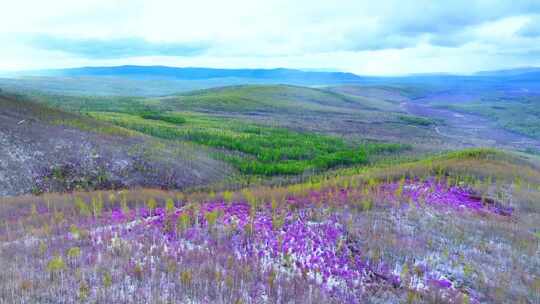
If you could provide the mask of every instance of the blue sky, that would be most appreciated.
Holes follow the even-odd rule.
[[[540,0],[515,0],[511,1],[483,0],[421,1],[385,0],[372,1],[354,0],[213,0],[184,1],[180,0],[18,0],[4,3],[0,15],[0,70],[16,70],[126,64],[217,67],[226,68],[256,67],[265,68],[281,67],[315,69],[334,69],[362,74],[387,75],[440,72],[459,73],[526,66],[540,66]]]

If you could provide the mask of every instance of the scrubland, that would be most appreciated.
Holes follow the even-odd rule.
[[[440,303],[535,303],[539,301],[540,237],[537,224],[540,220],[540,172],[537,166],[521,156],[485,149],[474,149],[437,156],[418,161],[341,170],[314,176],[304,183],[270,187],[254,186],[236,191],[215,192],[211,190],[179,192],[147,189],[53,194],[2,199],[2,220],[0,250],[0,299],[5,302],[73,303],[77,302],[170,303]]]

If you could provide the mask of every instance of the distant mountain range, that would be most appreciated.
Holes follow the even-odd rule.
[[[524,67],[522,68],[509,69],[499,70],[487,71],[483,71],[476,73],[476,75],[481,76],[520,76],[529,74],[534,74],[540,76],[540,67]]]
[[[163,96],[193,90],[236,85],[272,85],[279,84],[305,86],[326,86],[349,85],[372,86],[409,86],[437,91],[448,90],[466,92],[481,90],[491,90],[524,91],[540,93],[540,68],[534,67],[480,72],[470,75],[457,75],[440,73],[416,74],[401,76],[371,76],[335,71],[311,71],[279,68],[273,69],[223,69],[191,67],[145,66],[125,65],[127,66],[97,67],[87,67],[16,72],[0,76],[0,86],[6,90],[25,91],[32,90],[64,94],[83,95]]]
[[[136,79],[163,78],[178,80],[211,80],[228,78],[250,80],[256,82],[273,82],[307,84],[334,84],[367,82],[392,79],[443,78],[503,77],[540,77],[540,67],[526,67],[520,68],[477,72],[471,75],[462,75],[446,73],[431,73],[413,74],[401,76],[378,76],[358,75],[351,73],[319,69],[314,70],[277,68],[273,69],[225,69],[194,67],[144,66],[129,65],[122,66],[100,67],[88,67],[26,71],[17,72],[11,74],[17,76],[58,77],[118,77]]]
[[[320,84],[335,83],[350,83],[362,81],[362,77],[351,73],[339,72],[304,71],[300,70],[279,68],[275,69],[220,69],[210,68],[188,67],[145,66],[125,65],[127,66],[101,67],[87,67],[63,69],[45,70],[22,72],[18,75],[32,76],[94,77],[99,76],[124,77],[141,79],[142,78],[166,78],[180,80],[203,80],[223,78],[235,78],[267,81],[270,80],[277,80],[286,83]]]

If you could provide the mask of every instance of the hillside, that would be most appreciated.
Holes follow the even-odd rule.
[[[410,144],[412,141],[419,150],[432,150],[434,145],[440,144],[435,133],[433,126],[420,125],[401,119],[408,114],[400,107],[399,103],[368,97],[342,93],[323,88],[313,88],[282,85],[276,86],[272,85],[258,86],[236,86],[210,89],[185,93],[175,96],[152,99],[147,99],[147,104],[158,105],[165,109],[175,111],[196,111],[229,117],[251,120],[264,124],[284,127],[295,130],[318,132],[347,138],[351,140],[369,140],[395,142]]]
[[[139,186],[184,188],[220,180],[228,171],[227,166],[209,158],[203,150],[180,143],[164,143],[134,132],[73,114],[65,112],[27,101],[25,97],[3,94],[0,99],[0,195],[15,195],[20,193],[119,188]]]
[[[77,96],[41,93],[29,94],[35,101],[64,109],[73,112],[112,112],[132,114],[147,110],[176,113],[181,116],[183,112],[196,113],[225,120],[232,119],[274,127],[280,127],[303,132],[313,132],[342,137],[352,141],[371,140],[410,144],[422,151],[430,151],[444,149],[446,145],[436,133],[433,126],[417,123],[414,116],[406,113],[396,100],[384,100],[371,96],[359,96],[338,92],[325,88],[315,88],[285,85],[241,85],[199,90],[162,97],[88,96]]]
[[[536,224],[540,220],[538,206],[540,178],[538,163],[521,156],[490,150],[476,149],[436,156],[419,161],[377,166],[358,171],[346,170],[314,178],[305,183],[279,187],[255,186],[237,191],[211,192],[169,192],[147,189],[118,192],[92,192],[5,199],[0,206],[0,218],[5,225],[0,226],[0,299],[9,302],[30,302],[34,299],[47,299],[53,302],[74,299],[84,302],[104,301],[134,303],[189,302],[235,303],[251,301],[329,303],[355,302],[360,299],[375,303],[463,303],[535,302],[538,298],[538,273],[540,262],[537,253],[540,236]]]
[[[320,89],[304,87],[283,85],[253,85],[249,86],[231,86],[183,93],[173,97],[167,97],[160,99],[163,104],[180,109],[207,111],[236,112],[280,112],[278,113],[305,111],[321,112],[350,113],[360,110],[379,110],[375,105],[367,104],[361,98],[347,96]]]

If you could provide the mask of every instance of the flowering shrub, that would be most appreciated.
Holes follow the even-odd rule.
[[[47,204],[33,204],[8,218],[0,231],[0,264],[5,270],[0,275],[0,301],[5,302],[31,302],[35,299],[60,299],[65,302],[182,303],[257,303],[261,302],[356,303],[367,301],[426,303],[475,303],[497,301],[508,297],[499,291],[503,285],[513,297],[535,300],[532,287],[535,283],[534,272],[540,265],[538,257],[532,254],[526,259],[515,259],[527,250],[534,252],[538,239],[531,234],[531,242],[512,247],[516,233],[506,234],[505,226],[493,225],[517,220],[515,209],[478,194],[469,187],[434,178],[422,179],[402,179],[396,182],[368,181],[364,183],[349,181],[330,186],[313,185],[309,187],[296,185],[281,189],[271,189],[266,195],[260,188],[203,197],[176,195],[159,198],[138,196],[134,203],[125,191],[114,196],[97,194],[90,205],[78,197],[69,209],[58,210]],[[499,276],[499,282],[485,281],[487,275]],[[513,269],[521,269],[533,275],[514,274]],[[508,254],[509,260],[499,258]],[[486,233],[484,225],[491,225]]]

